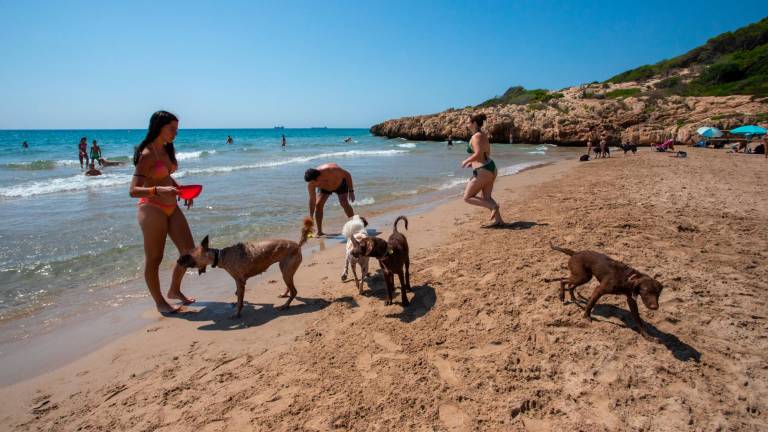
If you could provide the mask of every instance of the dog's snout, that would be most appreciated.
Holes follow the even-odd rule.
[[[193,267],[194,265],[194,261],[191,256],[192,255],[182,255],[177,261],[178,264],[185,267]]]

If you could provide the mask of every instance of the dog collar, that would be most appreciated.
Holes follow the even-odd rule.
[[[214,260],[212,266],[212,268],[216,268],[218,264],[219,260],[220,250],[218,249],[213,249],[214,253]]]

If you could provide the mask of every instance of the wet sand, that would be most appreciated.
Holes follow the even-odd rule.
[[[340,282],[344,248],[335,240],[311,240],[323,250],[306,258],[297,276],[298,300],[288,312],[274,310],[283,286],[278,274],[252,278],[246,290],[247,305],[240,320],[232,319],[231,297],[199,304],[194,312],[171,318],[157,317],[147,308],[148,325],[56,370],[0,389],[0,428],[32,430],[761,430],[768,428],[768,310],[764,296],[768,283],[768,232],[764,229],[768,208],[763,189],[768,182],[768,162],[765,158],[689,148],[687,160],[641,150],[639,155],[587,162],[565,161],[500,179],[495,192],[510,226],[506,229],[480,229],[489,213],[455,200],[410,218],[413,302],[409,308],[383,305],[383,279],[373,276],[364,296],[358,295],[353,282]],[[549,249],[549,241],[574,249],[597,249],[655,276],[665,285],[658,312],[639,307],[654,341],[646,341],[634,329],[624,298],[606,296],[594,310],[591,324],[582,318],[581,304],[559,302],[556,284],[544,280],[566,275],[567,256]],[[234,291],[234,284],[221,270],[210,269],[190,285],[189,293],[205,299],[205,289]],[[596,281],[577,290],[587,297]],[[391,220],[377,227],[388,237]]]

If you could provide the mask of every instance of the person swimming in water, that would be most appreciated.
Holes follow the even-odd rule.
[[[26,142],[28,141],[24,141],[22,144],[22,148],[24,149],[28,149],[29,147],[28,143]]]
[[[336,192],[340,204],[348,218],[354,215],[353,210],[349,202],[355,202],[355,196],[351,174],[334,163],[328,163],[315,168],[311,168],[306,171],[304,177],[307,184],[309,199],[309,209],[310,217],[315,219],[317,227],[317,236],[323,236],[322,223],[324,212],[324,206],[329,197]]]
[[[481,113],[470,116],[468,123],[472,136],[466,150],[471,155],[462,162],[462,168],[473,167],[473,175],[466,187],[464,195],[464,201],[471,205],[479,206],[491,210],[491,218],[494,222],[489,227],[503,226],[504,222],[501,216],[499,204],[492,198],[493,187],[497,176],[497,169],[495,163],[490,157],[491,147],[487,135],[481,131],[486,115]],[[481,191],[483,198],[476,197]]]
[[[229,135],[226,141],[227,144],[229,145],[233,144],[233,138],[230,136]]]
[[[143,235],[145,259],[144,277],[149,291],[156,305],[157,310],[162,313],[173,313],[179,310],[175,307],[170,305],[162,295],[159,274],[159,268],[164,256],[166,238],[170,237],[181,255],[189,253],[195,246],[186,217],[177,204],[178,184],[171,175],[178,169],[177,161],[173,142],[178,132],[178,117],[166,111],[157,111],[151,117],[148,130],[145,138],[136,149],[133,158],[135,169],[130,187],[130,197],[139,198],[138,213],[138,221]],[[176,263],[173,270],[170,288],[167,293],[167,298],[180,300],[184,305],[192,304],[196,299],[185,297],[180,288],[186,268]],[[193,206],[193,200],[185,200],[186,208]]]

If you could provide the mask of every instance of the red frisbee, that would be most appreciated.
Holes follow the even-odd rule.
[[[182,185],[177,188],[179,197],[185,200],[193,199],[200,195],[201,191],[202,191],[203,187],[202,185]]]

